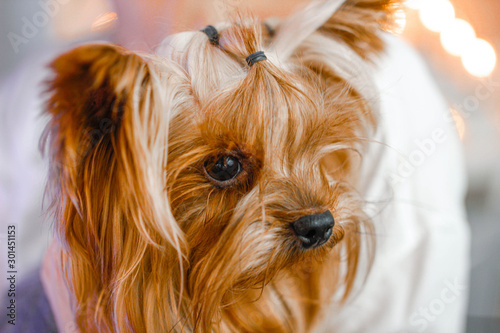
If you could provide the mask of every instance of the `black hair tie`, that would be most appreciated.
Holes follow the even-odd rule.
[[[211,26],[213,25],[209,25],[204,28],[204,29],[200,30],[205,33],[208,37],[211,44],[215,46],[218,46],[219,44],[219,34],[215,27]]]
[[[267,60],[267,58],[263,51],[257,51],[257,52],[250,54],[246,59],[247,64],[250,66],[260,61]]]

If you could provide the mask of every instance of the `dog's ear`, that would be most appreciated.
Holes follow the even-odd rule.
[[[78,303],[77,322],[82,331],[93,326],[110,328],[113,321],[110,314],[126,318],[126,306],[139,306],[140,300],[123,301],[137,279],[137,274],[152,268],[143,266],[157,259],[150,258],[153,248],[180,258],[185,252],[182,233],[172,216],[166,191],[166,168],[168,148],[168,132],[170,108],[168,98],[175,95],[176,81],[170,79],[168,69],[160,68],[160,62],[152,58],[145,59],[118,46],[103,44],[80,46],[58,58],[50,65],[55,75],[48,83],[47,111],[51,117],[45,135],[46,144],[51,162],[48,188],[55,196],[53,203],[56,231],[64,246],[64,253],[68,258],[67,274],[72,277],[72,289]],[[144,323],[133,322],[139,328]],[[172,269],[180,268],[173,263]]]
[[[300,49],[310,36],[319,32],[342,42],[348,46],[360,56],[366,59],[373,53],[383,50],[383,43],[379,35],[380,28],[386,27],[392,23],[393,14],[401,5],[404,0],[317,0],[311,2],[305,9],[296,13],[289,18],[280,23],[269,19],[267,23],[275,33],[270,42],[270,51],[283,61],[287,60],[293,54]]]
[[[127,100],[133,92],[134,82],[138,79],[145,79],[148,71],[146,63],[138,56],[127,51],[119,46],[104,44],[93,44],[79,47],[57,58],[50,66],[55,75],[48,85],[50,96],[46,110],[53,116],[49,127],[58,148],[57,161],[62,165],[75,167],[109,134],[113,134],[119,128]]]
[[[347,0],[338,10],[319,30],[319,31],[340,39],[348,45],[362,57],[367,58],[371,53],[380,52],[383,48],[383,43],[380,37],[380,30],[393,24],[393,15],[400,7],[403,1],[399,0]]]
[[[172,76],[166,67],[160,67],[158,62],[152,58],[146,59],[119,46],[110,44],[92,44],[79,47],[57,58],[51,65],[54,75],[48,83],[48,94],[47,111],[51,116],[45,135],[50,153],[51,162],[52,184],[61,189],[60,194],[67,197],[82,218],[95,212],[90,207],[92,199],[83,194],[105,193],[101,185],[108,184],[107,190],[119,190],[122,197],[123,214],[132,214],[133,207],[137,211],[139,222],[143,224],[149,222],[154,229],[175,248],[179,248],[180,231],[175,223],[166,223],[166,219],[172,219],[164,189],[166,185],[165,175],[168,141],[169,107],[164,89]],[[143,232],[149,229],[143,225],[138,228]],[[154,243],[150,235],[142,235]],[[103,198],[109,204],[110,198]],[[158,200],[166,202],[159,205]],[[175,86],[175,82],[169,84]]]

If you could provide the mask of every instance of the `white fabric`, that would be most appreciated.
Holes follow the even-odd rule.
[[[387,35],[385,39],[388,45],[387,53],[378,61],[375,79],[381,94],[379,126],[374,142],[368,144],[368,152],[363,163],[363,176],[361,187],[367,201],[367,210],[374,221],[377,246],[374,265],[364,288],[356,299],[344,307],[330,309],[330,316],[320,328],[318,332],[367,333],[422,332],[435,333],[457,333],[465,331],[466,307],[468,298],[469,230],[464,210],[465,174],[461,145],[447,106],[424,63],[410,47],[397,38]]]

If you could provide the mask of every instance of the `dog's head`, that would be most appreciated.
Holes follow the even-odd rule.
[[[65,266],[75,298],[77,322],[82,331],[197,331],[300,332],[311,327],[327,303],[346,299],[353,287],[362,251],[367,253],[364,261],[369,263],[372,242],[366,235],[370,227],[355,190],[360,153],[368,130],[375,124],[374,108],[376,96],[367,71],[370,57],[383,49],[378,29],[396,2],[389,0],[350,0],[332,16],[339,1],[326,1],[284,22],[265,25],[253,19],[239,19],[237,23],[218,26],[217,46],[201,31],[173,35],[164,42],[162,56],[137,55],[115,45],[97,44],[82,46],[62,55],[51,64],[56,76],[49,82],[48,112],[53,116],[47,131],[52,165],[50,188],[55,190],[56,229],[64,247]],[[268,59],[248,65],[246,57],[262,50]]]

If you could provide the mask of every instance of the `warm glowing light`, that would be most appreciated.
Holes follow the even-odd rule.
[[[459,19],[455,19],[452,23],[447,26],[441,33],[441,42],[444,49],[449,53],[456,56],[461,56],[464,52],[476,39],[476,35],[473,27],[467,22],[463,20]]]
[[[490,75],[493,71],[495,69],[497,58],[495,51],[491,44],[484,40],[480,39],[476,39],[471,43],[469,43],[468,47],[464,51],[462,55],[462,62],[465,69],[472,75],[478,77],[485,77]]]
[[[424,1],[420,8],[420,18],[424,26],[428,29],[435,32],[440,32],[446,27],[454,20],[455,16],[455,11],[453,5],[449,1],[445,0],[434,0],[432,1]]]
[[[466,128],[466,126],[465,121],[461,114],[456,110],[452,108],[450,108],[450,111],[452,115],[453,119],[459,135],[460,140],[464,141],[463,140],[465,136]]]
[[[478,77],[485,77],[491,75],[496,66],[497,58],[494,48],[486,41],[481,39],[477,39],[474,29],[467,21],[459,19],[455,19],[455,10],[452,4],[449,0],[406,0],[405,5],[409,8],[418,10],[422,24],[429,30],[440,33],[441,43],[444,49],[450,54],[461,57],[464,68],[472,75]],[[403,22],[406,24],[406,17]]]
[[[94,31],[103,31],[107,30],[114,24],[117,19],[118,18],[116,13],[112,12],[107,12],[97,17],[97,18],[92,24],[91,30]]]

